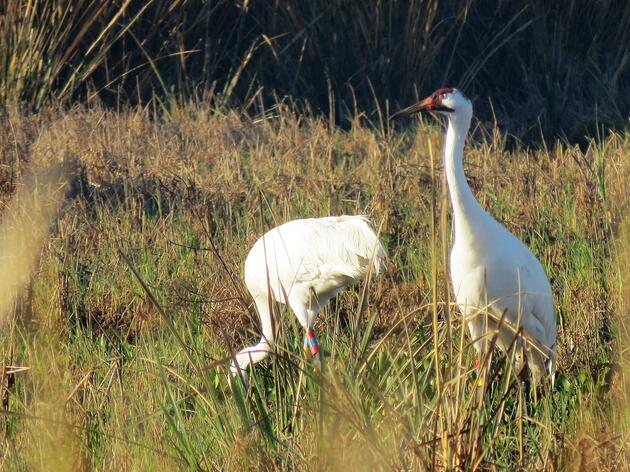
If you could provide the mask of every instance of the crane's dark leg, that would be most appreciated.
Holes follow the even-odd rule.
[[[521,378],[523,383],[525,397],[528,401],[531,397],[531,393],[532,391],[531,384],[531,380],[526,369],[521,370],[523,373]]]

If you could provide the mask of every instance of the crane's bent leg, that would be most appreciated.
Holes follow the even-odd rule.
[[[289,297],[289,303],[297,318],[305,332],[303,348],[306,353],[310,353],[313,357],[318,356],[320,351],[318,341],[312,326],[316,318],[317,313],[309,309],[308,307],[300,297],[297,296],[293,297]]]
[[[243,380],[247,383],[247,370],[248,366],[260,362],[268,357],[271,352],[270,345],[264,337],[256,345],[245,348],[236,354],[235,359],[232,361],[230,369],[233,377],[241,376]]]

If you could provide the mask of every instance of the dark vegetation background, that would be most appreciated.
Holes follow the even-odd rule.
[[[157,101],[168,108],[191,97],[209,99],[214,106],[243,105],[249,108],[269,107],[288,97],[296,105],[333,118],[342,125],[359,112],[374,120],[382,119],[396,107],[407,104],[443,85],[460,86],[474,101],[478,118],[490,123],[498,122],[508,132],[529,142],[558,137],[573,141],[603,129],[626,126],[630,112],[630,3],[625,0],[385,0],[381,1],[345,0],[274,1],[222,0],[200,1],[172,0],[64,1],[10,0],[0,3],[0,104],[15,100],[35,111],[52,99],[66,103],[98,99],[111,106]]]

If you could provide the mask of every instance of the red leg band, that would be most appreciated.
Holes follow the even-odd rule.
[[[315,356],[320,352],[317,338],[314,332],[314,331],[309,329],[306,334],[306,341],[312,356]]]

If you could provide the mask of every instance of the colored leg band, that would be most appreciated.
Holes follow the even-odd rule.
[[[319,347],[317,338],[313,330],[308,330],[306,334],[305,340],[305,344],[307,345],[310,352],[312,356],[316,356],[319,352]]]

